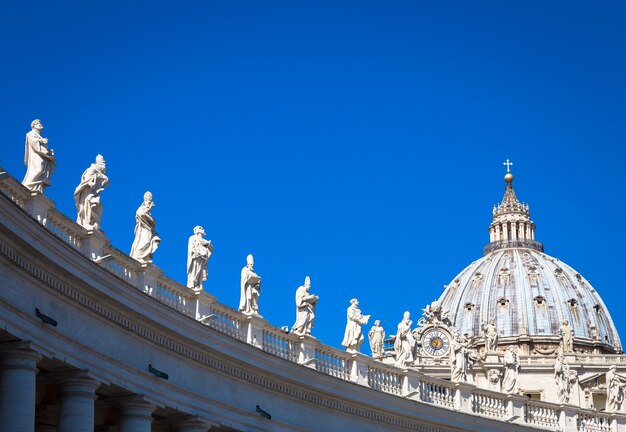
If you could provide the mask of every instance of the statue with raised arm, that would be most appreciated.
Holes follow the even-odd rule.
[[[144,200],[136,212],[136,225],[134,231],[134,241],[131,248],[130,256],[135,259],[143,263],[150,262],[154,253],[158,247],[161,240],[157,235],[155,231],[156,222],[151,214],[154,204],[152,193],[148,191],[144,195]]]
[[[347,310],[347,322],[342,343],[348,353],[354,354],[359,352],[364,338],[362,330],[362,326],[367,324],[371,315],[363,315],[358,307],[359,303],[357,299],[354,298],[350,300],[350,305]]]
[[[497,351],[498,342],[500,334],[495,324],[495,319],[491,318],[487,323],[483,323],[482,329],[485,341],[485,347],[488,352],[493,352]]]
[[[238,310],[248,314],[254,314],[259,315],[258,306],[258,299],[260,295],[261,285],[261,277],[254,272],[254,259],[251,253],[247,257],[247,265],[241,270],[240,297],[240,302]]]
[[[572,353],[574,352],[573,346],[574,336],[574,331],[572,327],[569,323],[567,319],[563,320],[563,321],[559,331],[561,346],[560,345],[561,350],[561,354]]]
[[[105,161],[102,155],[97,155],[95,162],[83,172],[80,183],[74,192],[74,196],[77,212],[77,218],[76,222],[88,230],[100,230],[102,215],[102,207],[100,198],[100,194],[109,183],[109,179],[106,175],[106,166]]]
[[[618,374],[616,365],[612,365],[609,369],[605,376],[607,393],[606,400],[606,412],[622,412],[622,405],[624,398],[624,388],[626,385],[626,378]]]
[[[296,291],[295,299],[296,307],[296,320],[291,331],[296,334],[301,335],[310,335],[315,321],[315,310],[319,297],[310,293],[310,288],[311,284],[309,276],[306,276],[304,285],[299,287]]]
[[[554,376],[557,388],[557,397],[560,403],[568,403],[570,396],[571,385],[570,370],[569,366],[566,361],[564,355],[559,355],[556,360],[554,368]]]
[[[518,393],[518,375],[520,364],[519,357],[516,348],[513,346],[509,346],[505,352],[503,357],[503,361],[505,369],[502,381],[502,391],[509,394],[514,394]]]
[[[394,347],[395,353],[395,367],[405,368],[412,365],[415,360],[414,351],[416,345],[416,341],[411,331],[412,322],[409,311],[405,311],[402,321],[398,324],[398,328],[395,337]]]
[[[203,282],[206,281],[208,274],[208,261],[214,249],[210,240],[204,240],[205,232],[202,226],[196,226],[193,231],[195,233],[189,237],[188,244],[187,271],[187,287],[197,291],[203,291]]]
[[[382,360],[384,353],[384,347],[385,333],[384,328],[380,326],[380,320],[376,320],[374,324],[368,333],[369,341],[372,354],[372,358],[378,360]]]
[[[36,119],[31,122],[31,131],[26,134],[24,163],[28,169],[22,183],[26,187],[32,192],[43,193],[44,189],[50,185],[50,178],[56,167],[56,163],[54,151],[48,148],[48,139],[41,136],[41,131],[44,129],[40,119]]]

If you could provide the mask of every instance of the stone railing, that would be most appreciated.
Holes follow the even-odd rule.
[[[103,233],[87,231],[55,209],[54,203],[40,194],[32,194],[14,179],[6,176],[0,178],[0,191],[56,236],[118,278],[144,294],[183,314],[190,316],[204,325],[229,337],[242,341],[279,358],[308,367],[324,374],[393,395],[451,410],[544,429],[601,432],[626,432],[626,416],[618,414],[606,414],[574,407],[548,403],[482,389],[473,384],[452,382],[429,376],[416,370],[405,370],[388,365],[361,354],[353,354],[322,344],[314,338],[294,335],[271,325],[260,317],[246,315],[218,302],[207,292],[196,292],[162,274],[161,270],[150,263],[142,264],[110,245]],[[626,364],[626,357],[619,355],[576,355],[576,360],[583,364],[600,362],[615,364]],[[521,365],[534,365],[553,364],[522,356]]]

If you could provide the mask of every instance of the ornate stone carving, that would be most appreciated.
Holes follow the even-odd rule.
[[[486,351],[491,352],[497,351],[498,343],[500,334],[495,324],[495,319],[491,318],[488,322],[482,324],[482,328],[483,336],[485,340],[485,347]]]
[[[421,327],[427,324],[439,325],[443,325],[450,326],[451,323],[448,317],[448,312],[444,310],[441,306],[438,301],[433,301],[431,304],[426,306],[426,308],[422,309],[423,313],[423,317],[420,318],[417,325]]]
[[[206,281],[208,274],[208,261],[212,254],[214,248],[210,240],[204,240],[205,232],[202,226],[196,226],[193,231],[195,233],[189,237],[188,244],[187,269],[187,287],[201,292],[203,288],[203,282]]]
[[[342,343],[342,347],[343,345],[349,353],[358,353],[364,338],[362,330],[362,326],[367,324],[371,315],[363,315],[358,307],[359,303],[357,299],[353,298],[350,302],[350,305],[347,310],[347,322]]]
[[[624,398],[624,388],[626,385],[626,378],[618,374],[616,365],[612,365],[609,369],[605,376],[606,382],[606,412],[622,412],[622,405]]]
[[[573,344],[574,336],[574,331],[572,327],[566,319],[563,320],[559,331],[560,343],[560,354],[570,353],[574,352]]]
[[[502,391],[509,394],[516,394],[519,392],[518,385],[518,376],[520,364],[517,347],[509,346],[503,357],[503,361],[505,369],[504,376],[502,382]]]
[[[259,275],[254,272],[254,259],[251,253],[247,257],[247,265],[242,269],[241,273],[240,288],[241,288],[240,297],[239,311],[249,314],[254,314],[259,315],[258,302],[258,298],[260,297],[261,283],[261,279]]]
[[[385,333],[384,328],[380,326],[380,320],[376,320],[374,324],[368,333],[369,341],[372,354],[372,358],[378,360],[382,360],[384,353],[384,347]]]
[[[296,307],[296,320],[291,331],[300,335],[310,335],[315,321],[315,313],[317,302],[319,298],[317,295],[310,294],[309,290],[311,285],[309,276],[306,276],[304,285],[297,288],[295,297]]]
[[[395,353],[395,366],[402,368],[405,368],[412,365],[415,359],[415,353],[416,341],[411,331],[412,321],[410,318],[410,312],[405,311],[402,321],[398,325],[397,334],[396,332],[394,345]]]
[[[136,224],[134,232],[135,237],[131,249],[130,256],[135,259],[141,262],[150,262],[154,253],[157,249],[161,240],[157,235],[155,231],[156,222],[151,214],[154,204],[152,193],[148,191],[144,195],[144,200],[136,212]]]
[[[568,403],[569,401],[571,389],[571,382],[570,369],[568,365],[564,356],[560,355],[556,359],[554,367],[554,378],[556,383],[557,391],[557,397],[560,403]]]
[[[76,222],[88,230],[100,230],[102,215],[102,206],[100,198],[100,194],[109,184],[109,180],[106,174],[106,166],[105,161],[102,155],[97,155],[95,162],[83,172],[80,183],[74,192],[74,196],[77,212],[77,218]]]
[[[48,148],[48,139],[41,136],[41,132],[43,129],[43,125],[39,119],[34,119],[31,124],[31,131],[26,134],[24,163],[28,169],[23,180],[22,184],[32,192],[43,193],[44,189],[50,185],[50,179],[56,168],[56,161],[54,151]]]
[[[466,336],[456,334],[451,343],[450,357],[451,381],[456,382],[468,382],[468,371],[472,363],[478,359],[475,351],[471,349],[472,340]]]

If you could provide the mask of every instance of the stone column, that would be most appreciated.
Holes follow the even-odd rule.
[[[94,419],[95,411],[94,402],[96,398],[95,390],[100,386],[99,382],[87,376],[86,372],[78,371],[67,374],[65,378],[60,380],[61,387],[60,394],[60,401],[58,427],[58,432],[92,432],[94,429]]]
[[[0,432],[33,432],[35,427],[36,385],[37,363],[42,359],[39,354],[27,348],[16,348],[0,352]]]
[[[511,240],[515,241],[516,240],[518,239],[518,235],[517,237],[518,231],[518,224],[515,222],[514,221],[511,225]]]
[[[153,405],[147,402],[141,397],[135,396],[120,401],[119,408],[119,413],[120,417],[119,428],[119,432],[150,432],[151,430],[153,418],[152,417],[152,413],[156,407]]]
[[[504,241],[508,241],[508,223],[503,223],[502,225],[502,229],[503,239]]]
[[[177,422],[174,426],[174,430],[177,432],[207,432],[212,425],[211,423],[204,419],[202,419],[196,416],[191,417],[187,417]]]

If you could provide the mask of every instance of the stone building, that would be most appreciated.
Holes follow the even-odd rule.
[[[528,206],[517,201],[509,172],[503,202],[495,208],[485,255],[471,264],[452,280],[438,301],[426,306],[415,328],[397,346],[406,351],[402,369],[395,366],[393,350],[376,359],[330,347],[306,334],[286,333],[256,314],[242,312],[220,303],[207,292],[190,288],[171,279],[149,261],[141,262],[114,247],[100,231],[87,229],[59,211],[43,193],[29,190],[0,168],[0,432],[299,431],[513,431],[532,430],[626,432],[623,398],[625,359],[611,316],[597,293],[581,275],[562,262],[543,253],[543,246],[537,241]],[[402,325],[413,324],[407,314]]]

